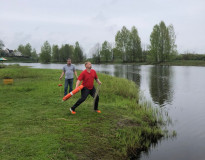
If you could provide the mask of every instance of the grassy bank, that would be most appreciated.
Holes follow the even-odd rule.
[[[171,61],[158,63],[150,62],[144,62],[134,63],[132,64],[143,65],[160,65],[164,66],[162,65],[177,66],[205,66],[205,61],[203,60],[175,60]]]
[[[102,63],[100,64],[120,64],[135,65],[162,65],[177,66],[205,66],[205,61],[203,60],[172,60],[174,61],[164,62],[159,63],[151,62],[140,62],[128,63],[118,62]]]
[[[174,60],[176,61],[164,62],[159,64],[159,65],[163,65],[178,66],[205,66],[205,61],[201,60]]]
[[[117,78],[102,74],[99,74],[99,78],[103,83],[101,87],[99,109],[103,112],[100,114],[93,112],[93,99],[90,97],[76,109],[77,114],[72,116],[69,112],[69,108],[76,102],[80,95],[79,93],[67,101],[62,103],[63,88],[58,87],[59,82],[60,70],[34,69],[14,65],[0,68],[0,80],[1,78],[0,95],[0,159],[60,159],[123,159],[136,158],[141,150],[147,150],[152,142],[162,137],[162,132],[159,125],[162,121],[158,121],[152,109],[137,104],[139,97],[139,93],[138,89],[134,83],[125,79]],[[3,77],[11,77],[15,80],[13,85],[4,85],[2,82]]]
[[[37,63],[38,61],[28,57],[20,57],[17,56],[13,57],[3,57],[7,59],[6,63],[7,62],[11,62],[9,63],[13,62],[17,62],[21,63],[19,62],[26,63]]]

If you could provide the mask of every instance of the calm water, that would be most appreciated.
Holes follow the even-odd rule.
[[[135,81],[147,99],[153,103],[154,105],[167,111],[173,122],[173,125],[168,126],[169,130],[175,130],[177,134],[176,138],[165,139],[157,143],[157,146],[151,148],[148,154],[141,153],[141,160],[205,160],[205,67],[191,67],[169,66],[148,66],[126,65],[93,65],[93,67],[97,72],[101,72],[118,77],[122,77]],[[35,68],[63,69],[63,64],[50,64],[28,63],[30,64],[23,63],[19,63],[20,65],[27,66],[31,66]],[[76,69],[82,70],[84,69],[84,65],[76,65]]]

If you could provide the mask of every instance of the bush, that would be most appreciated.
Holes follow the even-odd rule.
[[[205,54],[199,54],[188,53],[184,54],[181,54],[177,56],[176,55],[176,60],[205,60]]]

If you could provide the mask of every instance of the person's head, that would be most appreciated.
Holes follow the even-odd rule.
[[[92,66],[91,62],[87,61],[86,63],[85,61],[85,65],[86,69],[91,69],[92,67]]]
[[[71,59],[69,57],[67,60],[67,65],[71,65]]]

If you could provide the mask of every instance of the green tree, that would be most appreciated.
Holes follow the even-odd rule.
[[[72,58],[74,53],[74,49],[72,45],[66,44],[64,46],[63,44],[59,50],[59,55],[61,63],[62,62],[66,62],[68,58]]]
[[[51,47],[48,41],[47,40],[41,48],[40,59],[40,61],[43,63],[49,63],[51,60]]]
[[[65,44],[64,48],[64,52],[62,53],[64,53],[63,58],[64,61],[67,61],[67,59],[72,57],[72,52],[69,44]]]
[[[138,33],[137,29],[133,26],[131,30],[130,37],[130,53],[131,53],[130,57],[130,61],[132,62],[136,62],[138,59],[138,61],[142,61],[142,53],[141,40],[138,34]]]
[[[32,48],[30,44],[31,43],[29,43],[25,45],[25,49],[23,55],[29,57],[31,57]]]
[[[74,61],[78,63],[83,61],[84,59],[83,52],[79,44],[79,42],[77,42],[75,43],[74,56]]]
[[[23,57],[25,53],[25,48],[22,44],[20,45],[19,45],[17,50],[22,53]]]
[[[130,49],[130,41],[129,43],[130,32],[124,25],[121,30],[122,31],[118,31],[115,37],[115,41],[117,50],[121,52],[121,54],[123,62],[127,62],[128,58],[128,56],[127,55]]]
[[[36,51],[37,50],[33,48],[32,52],[31,53],[31,58],[36,61],[38,61],[38,55]]]
[[[75,46],[73,45],[69,45],[70,58],[71,58],[73,62],[75,62],[74,57]]]
[[[176,42],[176,35],[174,30],[174,26],[172,24],[168,26],[169,35],[170,39],[170,43],[171,49],[169,50],[171,50],[170,54],[171,52],[170,59],[174,59],[178,54],[177,50],[177,46],[175,42]]]
[[[150,36],[150,44],[151,42],[150,49],[150,53],[149,58],[151,61],[158,62],[162,62],[170,60],[173,55],[177,53],[176,50],[175,40],[176,36],[175,35],[173,26],[171,25],[167,27],[163,21],[161,21],[159,25],[155,25],[152,32]]]
[[[152,32],[150,36],[150,40],[151,44],[150,47],[150,51],[151,55],[150,53],[149,58],[151,61],[159,62],[160,58],[158,57],[160,56],[159,51],[160,44],[159,40],[160,36],[160,30],[158,25],[155,25]]]
[[[149,54],[149,45],[147,44],[143,44],[141,45],[142,47],[142,62],[146,62]]]
[[[70,55],[66,52],[68,52],[68,48],[69,48],[68,44],[64,44],[66,45],[63,45],[62,50],[62,54],[61,58],[62,56],[62,61],[65,62]]]
[[[92,59],[93,63],[99,64],[101,61],[100,53],[101,49],[100,44],[98,43],[96,44],[95,45],[91,50],[92,51],[90,51],[92,55]]]
[[[112,50],[113,55],[112,53],[113,56],[112,57],[112,61],[117,61],[121,62],[122,60],[121,51],[119,51],[115,46]]]
[[[52,61],[55,62],[59,62],[60,60],[59,49],[58,45],[53,45],[52,48]]]
[[[30,44],[31,43],[26,44],[25,46],[21,44],[22,45],[19,45],[17,50],[23,54],[21,55],[28,57],[32,57],[32,48]]]
[[[112,48],[110,43],[106,41],[104,41],[103,45],[102,43],[102,48],[100,52],[101,60],[105,62],[108,62],[112,60]]]
[[[2,40],[0,40],[0,56],[3,56],[4,54],[3,50],[4,44]]]

